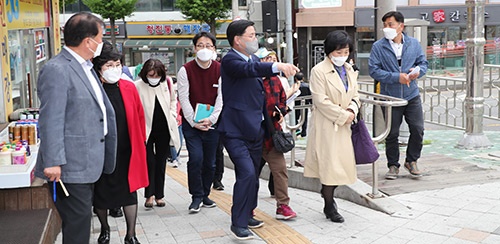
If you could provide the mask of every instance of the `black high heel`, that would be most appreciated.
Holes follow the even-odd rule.
[[[334,201],[332,206],[325,207],[323,211],[327,219],[329,219],[333,222],[338,223],[342,223],[345,221],[343,217],[343,216],[338,213],[337,207],[335,202]]]
[[[98,240],[98,244],[109,244],[110,242],[110,231],[108,230],[101,230],[101,232],[99,236],[97,242]]]
[[[343,223],[345,221],[342,215],[341,215],[336,211],[332,211],[328,212],[324,211],[324,213],[327,219],[329,219],[333,222],[338,223]]]
[[[136,237],[137,236],[133,236],[129,238],[127,237],[125,237],[124,242],[126,244],[140,244],[140,243]]]

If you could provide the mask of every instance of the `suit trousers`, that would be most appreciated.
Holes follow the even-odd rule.
[[[188,181],[188,187],[193,199],[206,197],[210,194],[210,190],[213,182],[215,169],[216,152],[219,142],[219,132],[215,130],[211,129],[207,131],[202,131],[190,126],[188,122],[183,122],[183,131],[189,158],[187,163]]]
[[[274,192],[278,206],[281,204],[289,205],[290,199],[288,195],[288,175],[285,158],[283,153],[279,152],[273,147],[270,151],[265,149],[263,151],[262,157],[268,164],[273,177],[274,183]]]
[[[222,143],[222,139],[220,139],[219,142],[219,144],[216,151],[216,158],[215,167],[214,182],[215,180],[219,181],[222,181],[224,170],[224,156],[223,151],[224,147]]]
[[[84,184],[75,184],[65,183],[65,186],[69,194],[69,197],[65,197],[59,183],[57,184],[55,205],[62,220],[62,224],[63,244],[88,244],[90,239],[90,235],[92,212],[92,207],[94,187],[94,183]],[[48,182],[49,186],[50,198],[53,198],[53,182]]]
[[[252,217],[252,212],[257,206],[257,201],[259,185],[259,176],[258,174],[262,155],[263,137],[264,131],[261,127],[260,135],[256,141],[249,141],[237,138],[233,138],[223,137],[223,143],[234,165],[236,180],[233,190],[233,204],[231,210],[231,218],[233,226],[237,227],[248,228],[248,220]]]

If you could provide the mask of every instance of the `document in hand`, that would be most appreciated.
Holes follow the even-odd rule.
[[[417,73],[420,71],[420,67],[418,66],[417,66],[408,74],[411,75]]]
[[[301,93],[300,89],[299,91],[298,89],[296,92],[289,97],[286,101],[286,105],[290,105],[290,104],[294,103],[294,101]]]
[[[194,116],[194,122],[198,122],[197,123],[201,120],[209,117],[213,111],[215,107],[209,104],[205,104],[197,103],[196,106]]]

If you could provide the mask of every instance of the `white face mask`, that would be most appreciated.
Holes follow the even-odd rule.
[[[95,51],[93,51],[93,50],[89,48],[90,51],[94,53],[94,57],[93,55],[94,58],[98,56],[100,56],[103,46],[104,43],[103,42],[99,43],[93,39],[91,38],[92,41],[98,45]]]
[[[208,61],[212,58],[214,53],[213,51],[206,48],[200,49],[202,50],[197,51],[196,55],[199,60],[203,62],[207,62]]]
[[[256,39],[254,40],[253,40],[249,42],[245,42],[246,46],[245,51],[249,54],[253,54],[257,51],[259,47],[258,40]]]
[[[211,59],[214,60],[218,59],[217,58],[217,53],[214,51]]]
[[[343,66],[346,61],[348,57],[349,56],[343,56],[335,57],[333,56],[330,58],[333,63],[337,66]]]
[[[159,83],[161,78],[148,78],[150,77],[147,78],[150,85],[155,86]]]
[[[397,35],[397,30],[393,28],[385,28],[383,29],[384,37],[389,40],[393,40]]]
[[[106,70],[102,73],[102,77],[105,79],[106,83],[111,84],[115,84],[120,78],[122,73],[122,69],[120,68],[111,68],[107,70]]]

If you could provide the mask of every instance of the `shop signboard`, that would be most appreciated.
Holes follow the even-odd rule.
[[[128,22],[126,26],[127,38],[141,38],[145,39],[156,38],[166,39],[171,38],[177,39],[184,38],[191,38],[198,33],[202,31],[210,32],[210,28],[208,24],[190,21],[163,21],[159,22]],[[227,27],[230,22],[228,21],[222,21],[220,26],[216,29],[217,38],[226,38],[226,33]]]
[[[465,26],[467,22],[467,7],[464,5],[458,5],[456,6],[450,5],[444,6],[401,6],[397,7],[397,11],[399,11],[404,15],[405,19],[421,19],[429,22],[429,27],[440,26]],[[374,23],[374,8],[355,8],[355,27],[373,27]],[[485,25],[500,25],[500,15],[496,14],[490,14],[500,11],[500,5],[496,4],[492,4],[487,6],[485,13]]]
[[[20,29],[28,29],[48,27],[50,26],[50,0],[9,0],[5,2],[5,8],[7,19],[7,27],[9,30]]]
[[[300,7],[303,8],[316,8],[335,7],[341,7],[342,5],[342,0],[300,0]]]

